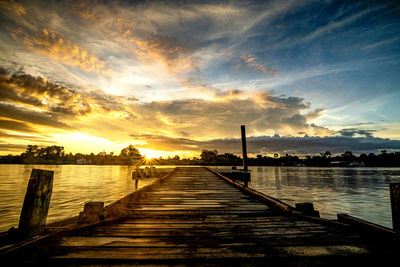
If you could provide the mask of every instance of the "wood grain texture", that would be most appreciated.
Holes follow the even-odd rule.
[[[262,263],[269,258],[271,263],[282,264],[284,258],[295,265],[306,259],[317,259],[323,263],[331,262],[332,258],[340,257],[344,259],[354,258],[359,259],[373,255],[386,255],[388,251],[375,245],[368,243],[365,238],[348,229],[339,228],[285,214],[245,194],[205,168],[183,167],[177,169],[172,175],[157,186],[135,198],[125,198],[122,213],[127,215],[124,218],[76,231],[68,236],[64,236],[48,247],[46,252],[40,251],[54,266],[60,263],[71,262],[75,265],[96,263],[107,264],[136,263],[140,264],[151,263],[163,264],[187,262],[199,264],[203,261],[223,264],[228,263],[241,264],[242,260],[251,265],[252,262]]]

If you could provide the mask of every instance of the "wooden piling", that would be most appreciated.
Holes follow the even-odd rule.
[[[393,230],[398,233],[400,232],[400,183],[391,183],[390,186],[390,198],[391,202],[392,218]]]
[[[32,169],[31,175],[27,189],[22,209],[19,223],[18,232],[23,236],[27,237],[32,236],[38,234],[43,231],[45,226],[52,192],[52,188],[53,182],[54,171],[43,170],[37,169]]]
[[[317,217],[320,217],[319,212],[315,210],[314,209],[313,203],[305,202],[303,203],[295,203],[295,206],[297,210],[301,212],[305,215]]]
[[[94,223],[99,222],[105,219],[106,215],[104,211],[104,202],[87,202],[89,203],[85,203],[83,212],[80,212],[78,222],[80,224]]]
[[[243,162],[243,167],[244,171],[248,171],[247,156],[247,147],[246,140],[245,125],[241,125],[241,134],[242,144]]]

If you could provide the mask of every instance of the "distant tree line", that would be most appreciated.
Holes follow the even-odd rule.
[[[143,161],[144,157],[140,153],[132,144],[122,149],[119,155],[112,153],[101,152],[97,154],[65,153],[64,147],[58,146],[40,147],[36,145],[28,145],[25,152],[17,156],[12,155],[4,156],[0,156],[0,163],[19,164],[83,164],[106,165],[133,165]],[[386,150],[382,150],[380,154],[376,155],[374,153],[355,155],[349,150],[340,155],[332,155],[330,151],[311,156],[302,157],[289,155],[280,156],[276,153],[273,157],[260,155],[248,158],[248,165],[253,166],[355,166],[368,166],[373,167],[396,166],[400,166],[400,151],[388,153]],[[177,155],[173,157],[155,159],[152,164],[169,165],[202,165],[239,166],[243,164],[241,157],[230,153],[219,154],[217,150],[202,150],[199,158],[195,157],[191,158],[181,158]]]
[[[36,145],[28,145],[26,151],[18,156],[9,155],[0,157],[0,163],[34,164],[83,164],[106,165],[132,165],[141,160],[143,157],[138,150],[132,145],[122,149],[119,155],[114,155],[113,151],[112,153],[101,152],[97,154],[92,153],[88,154],[79,153],[73,154],[64,152],[64,147],[60,146],[52,146],[40,148]]]
[[[380,154],[376,155],[374,153],[355,155],[350,151],[347,151],[342,154],[333,156],[329,151],[327,151],[318,155],[301,157],[288,155],[277,157],[270,157],[259,155],[255,158],[249,158],[249,165],[258,166],[319,166],[323,167],[338,166],[346,167],[347,166],[360,167],[364,166],[369,167],[400,167],[400,151],[389,153],[385,150],[382,150]]]

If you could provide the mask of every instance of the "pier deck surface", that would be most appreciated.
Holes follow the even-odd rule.
[[[376,246],[352,231],[286,215],[265,205],[245,194],[205,168],[195,167],[180,167],[161,184],[137,200],[133,201],[126,206],[129,216],[122,219],[88,228],[60,238],[47,250],[46,255],[52,264],[89,264],[166,264],[171,265],[175,264],[200,265],[206,264],[241,265],[311,265],[322,264],[335,265],[342,262],[367,263],[372,259],[376,262],[377,257],[386,257],[387,250],[381,246]]]

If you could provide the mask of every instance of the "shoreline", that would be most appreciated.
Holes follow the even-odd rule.
[[[400,166],[396,165],[386,165],[384,166],[380,165],[358,166],[348,166],[326,165],[306,165],[302,166],[286,165],[255,165],[249,164],[248,167],[295,167],[299,168],[308,167],[334,168],[400,168]],[[61,165],[65,165],[86,166],[136,166],[133,164],[89,164],[67,163],[6,163],[0,162],[0,165],[56,165],[54,166]],[[234,167],[242,167],[241,165],[233,164],[228,164],[230,165],[224,164],[181,164],[174,163],[170,164],[153,164],[154,167],[161,166],[200,166],[198,167],[205,166],[213,166]]]

